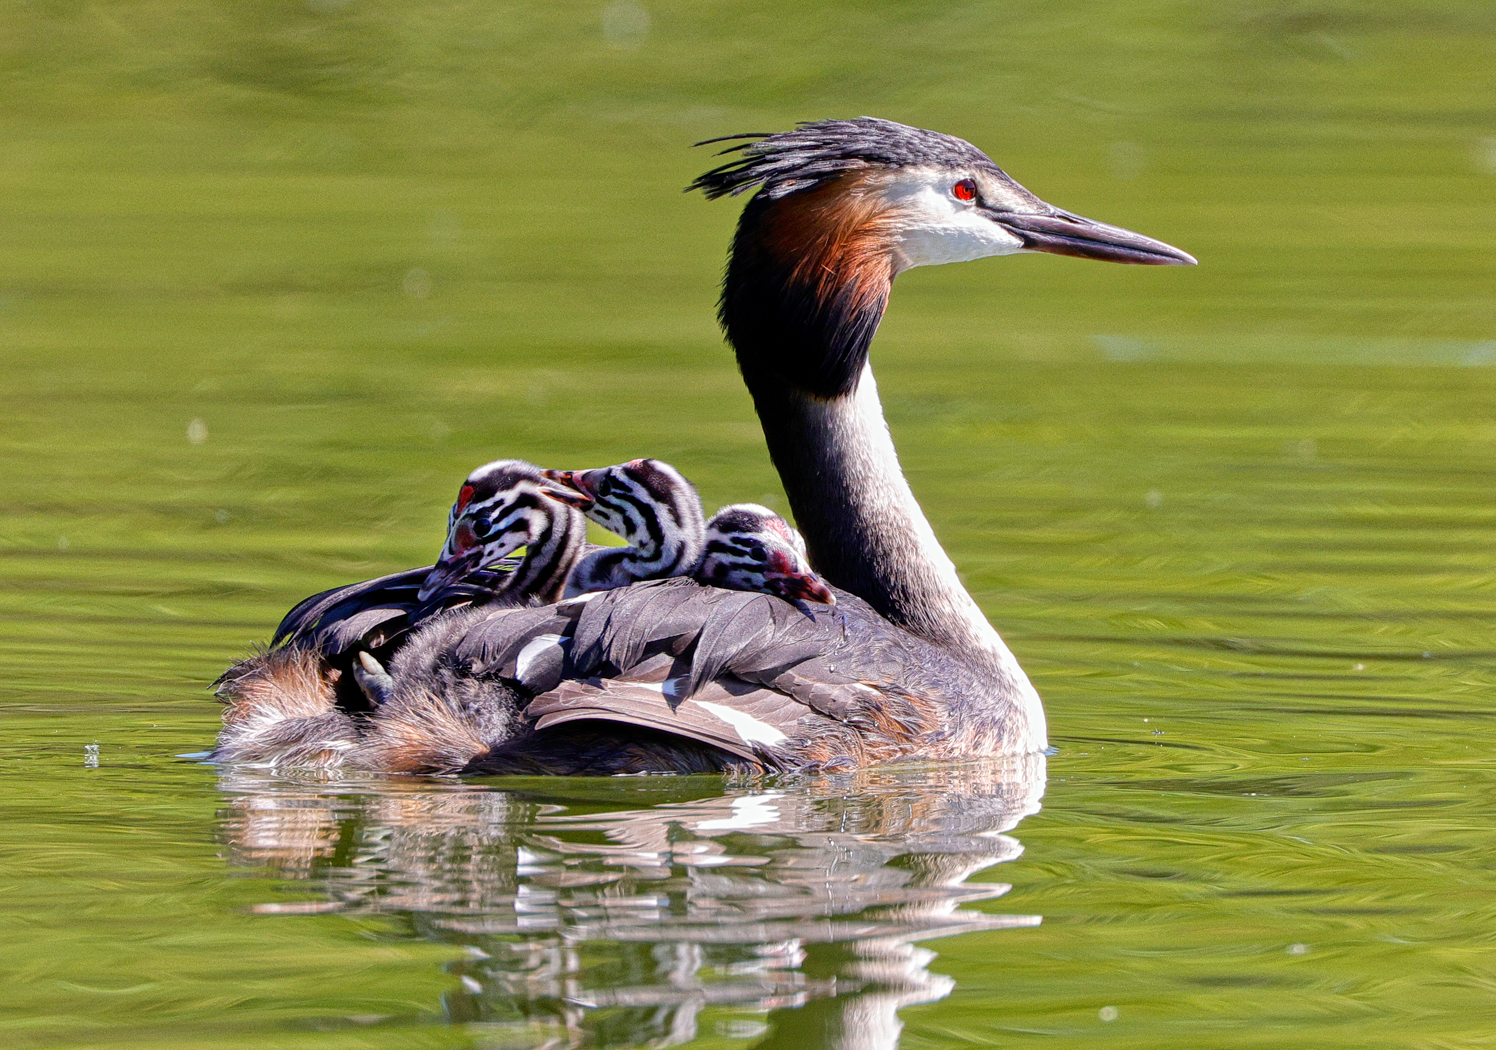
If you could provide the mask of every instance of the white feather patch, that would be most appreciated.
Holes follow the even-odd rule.
[[[723,705],[700,701],[696,701],[701,708],[730,725],[744,742],[774,745],[786,739],[787,735],[770,725],[745,713]]]
[[[567,609],[571,607],[583,604],[592,600],[607,592],[604,590],[586,592],[567,598],[557,603],[556,607],[558,611]]]
[[[550,648],[558,646],[563,636],[559,634],[543,634],[537,636],[525,645],[517,655],[515,677],[522,680],[531,664],[543,653]]]
[[[896,267],[901,271],[911,267],[969,261],[992,256],[1013,254],[1023,250],[1022,239],[983,214],[971,205],[957,200],[950,194],[951,172],[917,167],[888,182],[883,192],[889,203],[896,209],[897,220],[894,232]]]

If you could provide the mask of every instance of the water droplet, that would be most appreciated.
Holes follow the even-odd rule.
[[[402,281],[402,289],[407,296],[414,299],[425,299],[431,294],[433,286],[431,275],[423,268],[412,268],[406,272]]]
[[[219,525],[226,524],[231,518],[231,513],[226,509],[217,509],[214,514],[215,520]]]
[[[1472,154],[1477,169],[1487,174],[1496,175],[1496,138],[1487,137],[1476,140]]]
[[[1134,142],[1120,141],[1114,143],[1109,147],[1107,157],[1107,168],[1113,177],[1123,181],[1133,181],[1145,170],[1147,158],[1145,148]]]
[[[641,47],[651,30],[651,17],[645,8],[632,0],[617,0],[604,8],[601,15],[601,23],[603,36],[610,46],[621,49],[633,50]]]
[[[1098,1018],[1103,1022],[1111,1022],[1116,1021],[1119,1017],[1119,1013],[1118,1009],[1112,1006],[1103,1006],[1098,1012]]]
[[[1289,944],[1286,950],[1288,954],[1297,956],[1309,953],[1309,948],[1306,944],[1300,943]]]
[[[195,445],[200,445],[208,441],[208,429],[206,424],[201,418],[194,418],[188,424],[186,434],[188,441]]]
[[[1144,496],[1144,504],[1149,509],[1155,510],[1160,508],[1164,501],[1164,496],[1158,489],[1150,489]]]
[[[60,551],[67,551],[70,547],[70,541],[66,535],[62,535],[58,537],[57,544],[57,549]]]

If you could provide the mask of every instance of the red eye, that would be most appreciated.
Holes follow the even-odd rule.
[[[460,491],[456,507],[457,512],[461,513],[472,499],[474,494],[474,487],[470,485],[464,485]]]
[[[954,184],[951,191],[957,199],[964,202],[970,202],[976,199],[978,192],[975,181],[970,179],[963,179]]]

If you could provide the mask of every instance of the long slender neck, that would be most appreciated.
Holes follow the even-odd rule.
[[[1022,677],[1015,660],[962,584],[907,484],[882,412],[867,353],[885,308],[895,272],[876,210],[843,207],[844,188],[833,187],[775,201],[760,194],[750,201],[741,216],[723,288],[720,316],[757,409],[769,447],[815,569],[831,582],[863,598],[890,621],[984,665],[996,663]]]
[[[851,394],[825,399],[757,377],[748,381],[769,447],[815,568],[829,581],[863,598],[887,619],[937,644],[969,653],[998,655],[1011,661],[1008,651],[962,584],[906,481],[884,418],[871,368],[865,364]]]

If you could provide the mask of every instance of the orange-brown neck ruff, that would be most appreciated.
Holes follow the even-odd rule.
[[[888,300],[893,274],[887,243],[891,218],[873,172],[855,172],[774,201],[762,192],[749,202],[740,219],[720,305],[720,317],[746,379],[778,381],[822,398],[842,397],[854,388]]]

